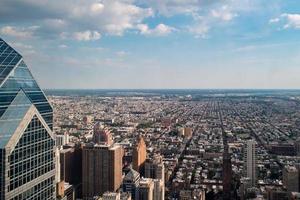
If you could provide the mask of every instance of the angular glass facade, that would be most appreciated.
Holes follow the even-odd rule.
[[[14,200],[37,199],[49,200],[55,199],[55,166],[54,149],[55,145],[52,130],[52,124],[53,110],[43,92],[39,87],[22,58],[23,57],[0,38],[0,199]]]
[[[36,107],[47,123],[50,128],[52,128],[52,121],[53,111],[44,94],[37,84],[28,68],[20,55],[6,43],[0,38],[0,116],[3,114],[14,98],[21,88],[26,94],[31,101]]]

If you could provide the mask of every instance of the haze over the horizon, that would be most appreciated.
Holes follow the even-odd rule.
[[[270,1],[256,0],[102,0],[80,0],[76,1],[66,0],[39,1],[29,0],[1,0],[0,5],[0,37],[4,39],[23,55],[26,62],[32,70],[35,77],[43,88],[89,88],[93,89],[104,88],[154,88],[248,88],[263,89],[276,88],[281,89],[285,88],[294,89],[300,88],[300,2],[291,0],[274,0]]]

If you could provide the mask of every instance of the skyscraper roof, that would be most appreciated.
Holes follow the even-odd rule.
[[[1,121],[1,116],[5,113],[8,107],[12,102],[15,98],[20,90],[22,89],[32,104],[35,105],[39,112],[43,117],[47,124],[52,130],[52,114],[53,110],[51,106],[48,102],[46,97],[34,79],[30,71],[24,61],[21,55],[4,41],[0,37],[0,119]]]
[[[22,56],[11,47],[3,40],[0,37],[0,86],[9,74],[17,64],[22,58]]]
[[[138,172],[133,169],[131,167],[129,171],[124,178],[124,180],[135,180],[137,176],[138,177],[140,175],[139,172]]]

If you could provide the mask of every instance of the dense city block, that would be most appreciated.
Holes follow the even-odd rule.
[[[65,151],[72,152],[69,159],[60,159],[60,166],[57,171],[60,175],[60,180],[73,185],[80,197],[86,199],[98,196],[104,199],[128,199],[128,195],[133,199],[268,199],[299,199],[299,168],[300,142],[299,138],[300,124],[300,109],[299,93],[290,91],[283,94],[279,91],[174,91],[71,91],[63,93],[62,91],[48,91],[49,100],[54,108],[54,130],[57,135],[58,155],[65,156]],[[113,148],[122,148],[120,152],[107,157],[102,157],[99,165],[95,154],[104,155]],[[83,171],[81,181],[73,182],[72,177]],[[93,156],[87,158],[86,151],[92,148],[94,152]],[[97,182],[101,183],[108,182],[106,186],[100,185],[95,188],[90,187]],[[62,172],[68,172],[70,177],[63,177]],[[81,151],[84,153],[76,155],[75,151]],[[87,193],[84,188],[92,190]],[[95,170],[101,174],[93,174]],[[93,180],[85,180],[91,176]],[[110,160],[118,159],[117,163]]]

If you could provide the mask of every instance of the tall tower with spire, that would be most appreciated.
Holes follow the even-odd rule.
[[[143,169],[146,159],[147,155],[146,146],[145,142],[142,136],[139,136],[137,143],[134,149],[133,150],[133,169],[139,172]]]
[[[10,200],[15,199],[55,199],[55,160],[54,156],[55,144],[54,136],[52,131],[53,127],[52,121],[53,117],[53,110],[42,90],[41,90],[24,61],[21,55],[0,38],[0,133],[0,199]]]

